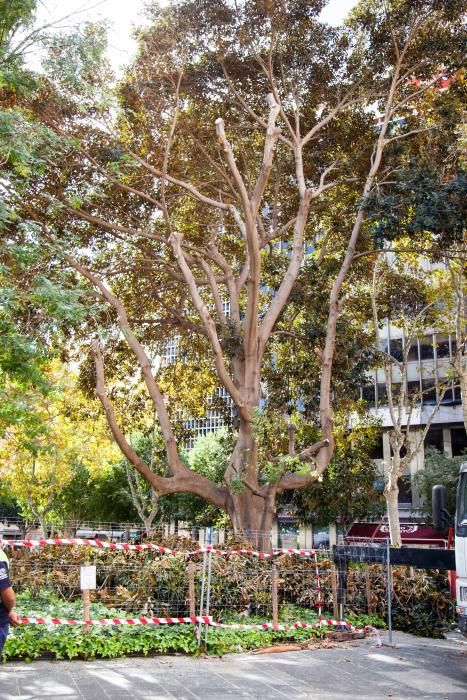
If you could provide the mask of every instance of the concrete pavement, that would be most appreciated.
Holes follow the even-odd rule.
[[[121,700],[135,698],[150,700],[198,700],[240,698],[276,700],[292,699],[347,700],[381,700],[389,698],[393,700],[467,700],[467,643],[459,637],[447,640],[426,640],[396,632],[394,636],[395,648],[373,646],[375,641],[370,639],[344,644],[336,649],[323,649],[267,655],[240,654],[217,658],[197,659],[181,656],[165,656],[93,661],[37,661],[32,663],[12,662],[0,667],[0,700],[26,700],[52,698],[56,700]]]

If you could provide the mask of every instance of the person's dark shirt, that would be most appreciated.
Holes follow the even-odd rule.
[[[12,586],[9,577],[9,570],[8,565],[6,561],[0,560],[0,592]],[[0,597],[0,624],[4,624],[8,622],[8,612]]]

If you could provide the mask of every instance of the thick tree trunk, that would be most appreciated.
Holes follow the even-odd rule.
[[[256,483],[257,478],[256,474],[257,468],[257,446],[252,433],[251,422],[240,419],[239,430],[235,447],[229,462],[228,468],[224,477],[225,481],[231,488],[235,486],[235,480],[239,479],[244,480],[245,478],[252,483]]]
[[[273,519],[275,515],[275,491],[273,486],[259,486],[257,478],[257,446],[252,431],[250,422],[241,419],[237,442],[226,473],[225,479],[230,491],[226,509],[231,521],[234,533],[246,539],[252,547],[268,552],[271,548],[270,535]]]
[[[245,538],[253,548],[263,551],[271,551],[271,529],[276,511],[275,506],[275,498],[273,494],[266,497],[258,496],[253,493],[246,487],[244,490],[231,496],[228,507],[228,513],[232,523],[234,533]]]

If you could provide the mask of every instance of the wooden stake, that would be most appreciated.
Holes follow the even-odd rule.
[[[335,565],[331,565],[331,584],[332,588],[333,610],[334,618],[337,619],[339,618],[339,611],[337,597],[337,573]]]
[[[190,617],[196,616],[196,611],[195,588],[195,563],[191,560],[188,565],[188,584],[189,612]]]
[[[83,614],[83,621],[90,621],[90,606],[91,602],[90,591],[89,589],[82,589]],[[90,630],[90,626],[84,625],[83,628],[83,632],[86,633]],[[84,563],[84,566],[89,566],[89,561],[86,560]]]
[[[83,610],[83,618],[86,622],[90,620],[90,590],[85,588],[82,592]],[[90,626],[84,625],[83,628],[83,632],[86,633],[90,630]]]
[[[365,564],[365,582],[366,594],[367,608],[367,612],[370,616],[372,613],[372,597],[371,582],[370,569],[369,564]]]
[[[272,566],[272,610],[273,624],[279,624],[279,617],[278,594],[278,573],[277,568],[274,563]]]

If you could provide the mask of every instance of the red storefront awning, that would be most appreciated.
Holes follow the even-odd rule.
[[[447,543],[447,533],[441,533],[429,525],[420,523],[400,523],[402,542],[405,545],[430,545],[438,547],[446,547]],[[354,523],[345,537],[346,544],[353,543],[386,542],[389,536],[389,526],[386,524],[370,523]]]

